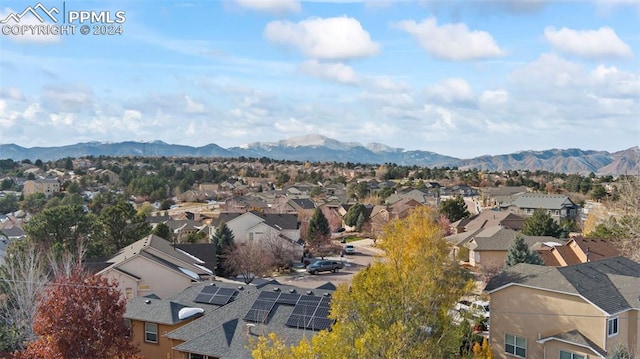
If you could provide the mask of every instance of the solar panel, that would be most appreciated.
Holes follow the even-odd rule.
[[[330,307],[331,298],[327,297],[322,297],[320,302],[319,306],[324,307]]]
[[[259,323],[263,323],[265,322],[268,315],[269,314],[262,310],[250,309],[247,313],[243,319],[246,321],[254,322]]]
[[[290,327],[297,328],[306,328],[307,325],[309,321],[310,317],[306,316],[292,314],[288,319],[285,325]]]
[[[307,329],[318,330],[320,330],[329,329],[333,323],[333,320],[328,318],[313,317],[308,324]]]
[[[221,305],[219,306],[225,305],[230,301],[231,297],[232,296],[225,296],[215,295],[217,296],[213,296],[210,302],[212,304],[217,305]]]
[[[215,294],[220,288],[221,287],[213,286],[208,285],[208,286],[203,287],[203,288],[200,293],[206,293]]]
[[[322,298],[317,296],[307,295],[302,295],[299,301],[299,302],[303,304],[316,305],[320,302]]]
[[[294,308],[293,312],[291,313],[296,314],[312,316],[316,309],[316,305],[311,305],[297,304]]]
[[[216,294],[216,295],[225,296],[231,296],[235,295],[238,291],[236,289],[230,288],[224,288],[220,287]]]
[[[314,314],[315,317],[320,317],[327,318],[330,310],[329,308],[321,307],[317,307],[317,308]]]
[[[258,297],[258,300],[270,301],[274,301],[275,302],[280,294],[279,292],[270,292],[264,291],[260,293]]]
[[[281,293],[277,300],[277,303],[280,304],[293,305],[297,304],[298,300],[300,299],[300,295],[299,294],[291,293]]]
[[[201,303],[205,303],[205,304],[209,303],[212,298],[213,298],[213,294],[205,293],[200,293],[195,297],[194,302]]]

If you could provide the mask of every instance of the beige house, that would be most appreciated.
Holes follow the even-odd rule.
[[[193,283],[214,278],[213,268],[207,268],[204,261],[178,248],[163,238],[154,235],[150,235],[124,248],[108,261],[110,265],[97,274],[117,281],[119,288],[127,299],[139,296],[154,294],[160,297],[167,297],[179,292]]]
[[[485,289],[490,294],[491,308],[490,343],[496,358],[521,358],[570,359],[606,358],[621,347],[632,353],[637,353],[640,346],[640,323],[638,319],[640,308],[640,264],[623,257],[612,257],[596,261],[564,267],[554,267],[519,264],[492,278]]]
[[[56,193],[60,192],[60,184],[57,179],[53,178],[42,178],[44,179],[29,180],[25,181],[23,187],[23,193],[25,197],[31,194],[38,193],[43,193],[48,199]]]
[[[463,245],[469,249],[469,263],[473,266],[495,266],[500,267],[504,266],[509,248],[515,240],[516,236],[519,232],[500,226],[493,226],[473,233],[466,244]],[[539,236],[529,236],[521,235],[524,239],[526,244],[531,248],[537,243],[548,243],[550,242],[557,243],[558,239],[553,237]]]

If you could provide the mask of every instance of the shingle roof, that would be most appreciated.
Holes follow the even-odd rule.
[[[587,254],[588,259],[592,261],[601,259],[620,255],[620,252],[616,246],[616,243],[610,240],[606,239],[575,237],[577,238],[572,238],[585,254]]]
[[[538,339],[537,342],[542,343],[552,340],[557,340],[570,343],[579,346],[588,348],[599,355],[603,358],[607,358],[607,352],[596,344],[586,336],[577,330],[572,330],[565,332],[559,333]]]
[[[176,350],[223,358],[251,358],[251,353],[247,348],[249,344],[249,338],[255,335],[265,335],[272,332],[277,333],[280,338],[284,338],[288,345],[299,342],[305,335],[309,336],[312,332],[308,330],[298,329],[284,326],[295,307],[288,305],[276,304],[272,310],[266,323],[249,323],[242,319],[254,303],[260,292],[267,291],[273,292],[276,287],[283,293],[292,290],[303,293],[309,290],[278,284],[269,284],[263,287],[258,288],[252,285],[244,285],[235,300],[221,307],[204,304],[197,304],[206,310],[204,316],[166,334],[168,338],[185,341],[175,347]],[[203,284],[197,284],[187,289],[170,300],[182,303],[189,298],[193,298],[202,288]],[[321,295],[325,293],[332,293],[333,289],[312,289],[315,295]],[[234,286],[230,283],[216,283],[215,285]],[[250,327],[252,334],[248,333]]]
[[[518,233],[512,229],[504,228],[500,226],[495,226],[483,229],[473,236],[473,240],[475,243],[475,247],[471,248],[474,244],[472,243],[469,244],[470,248],[476,251],[491,250],[491,251],[500,250],[508,250]],[[538,242],[558,240],[552,237],[538,236],[526,236],[522,235],[526,244],[530,247]]]
[[[304,210],[308,210],[315,209],[316,207],[315,203],[310,199],[306,198],[301,198],[297,199],[290,199],[289,201],[292,205],[292,207],[297,208],[299,208]]]
[[[573,205],[573,203],[566,195],[553,195],[534,193],[525,193],[527,194],[518,195],[511,204],[519,208],[548,209],[555,209],[559,210],[568,205]]]
[[[146,297],[136,297],[131,299],[127,303],[124,318],[154,323],[172,325],[182,321],[178,316],[179,310],[188,306],[173,301],[157,299],[153,299]]]
[[[612,257],[597,261],[584,263],[565,267],[549,267],[526,264],[519,264],[504,271],[491,279],[485,288],[486,292],[492,292],[511,284],[521,284],[542,289],[557,291],[576,295],[580,295],[610,315],[633,308],[640,308],[640,264],[623,257]]]
[[[234,212],[222,212],[218,217],[213,220],[212,225],[217,228],[218,227],[223,223],[227,223],[232,220],[242,215],[244,213]]]
[[[209,271],[194,265],[197,264],[201,266],[205,263],[198,258],[183,251],[179,250],[168,241],[158,236],[152,234],[122,249],[108,261],[111,265],[107,268],[115,268],[127,260],[137,255],[142,256],[181,273],[186,274],[180,269],[183,262],[188,268],[187,269],[197,274],[206,276],[210,275]],[[172,260],[161,258],[156,254],[154,254],[153,250],[163,253],[167,258],[171,258]]]
[[[299,229],[299,223],[297,214],[283,214],[261,213],[252,211],[253,214],[264,219],[265,224],[280,230],[294,229]]]

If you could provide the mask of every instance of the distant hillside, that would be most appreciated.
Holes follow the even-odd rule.
[[[468,159],[460,159],[427,151],[399,149],[378,143],[372,143],[365,145],[355,142],[344,142],[318,135],[309,135],[273,142],[259,142],[225,149],[215,144],[197,147],[169,144],[161,141],[145,142],[135,142],[131,141],[115,143],[90,142],[58,147],[40,147],[26,148],[13,144],[0,144],[0,159],[10,158],[17,161],[24,159],[49,161],[67,157],[97,156],[104,155],[108,156],[227,157],[266,157],[279,160],[354,162],[358,163],[395,163],[401,165],[413,165],[433,167],[449,166],[466,169],[474,168],[493,171],[512,170],[543,170],[566,173],[633,174],[640,174],[640,150],[637,146],[625,150],[612,153],[607,152],[575,149],[554,149],[543,151],[525,151],[494,156],[484,156]]]

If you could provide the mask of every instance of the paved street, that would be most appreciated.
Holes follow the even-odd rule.
[[[356,249],[356,253],[352,255],[325,257],[325,259],[344,261],[345,267],[337,273],[326,272],[316,275],[312,275],[306,272],[305,268],[300,268],[296,273],[276,278],[279,282],[305,288],[315,288],[327,282],[331,282],[336,285],[341,283],[350,282],[354,274],[371,264],[375,259],[375,254],[381,252],[372,246],[373,241],[370,239],[361,240],[348,243],[353,244]]]

